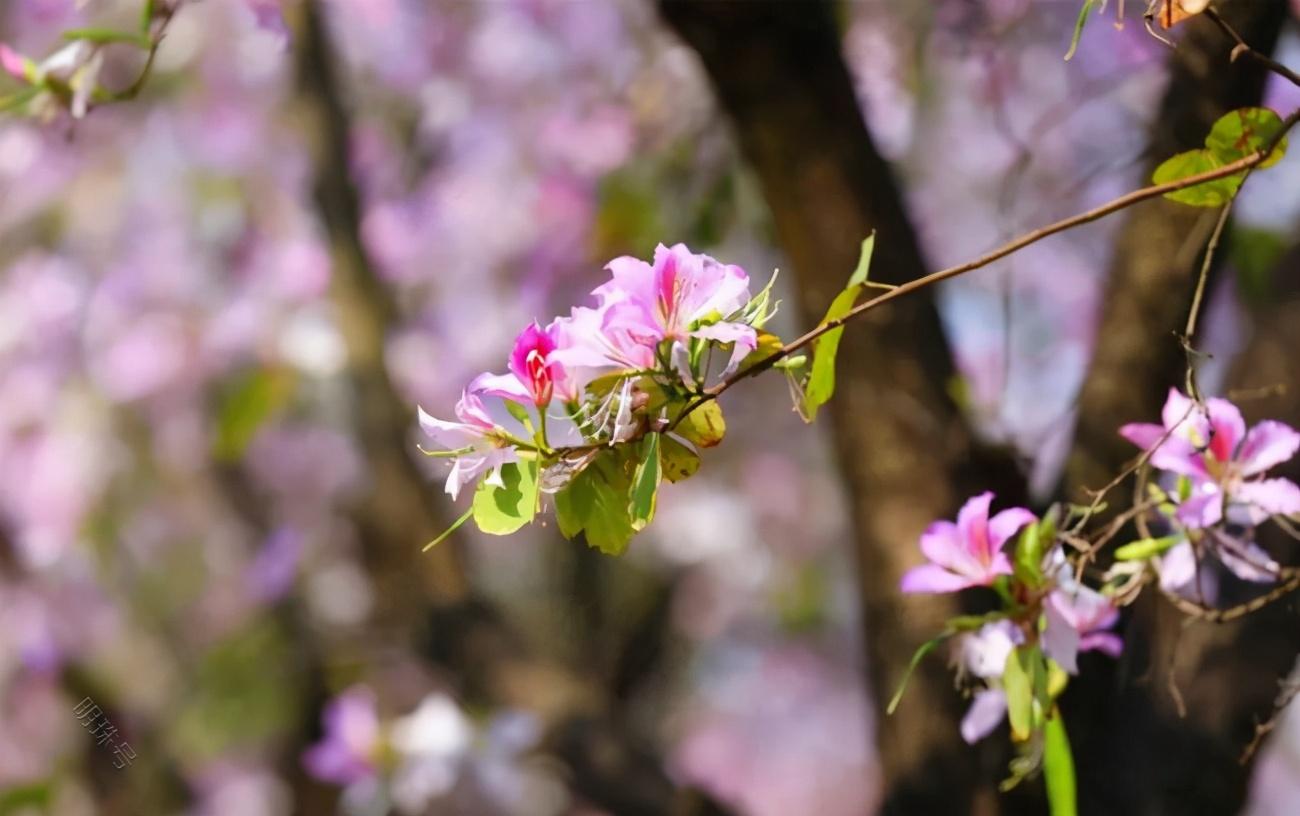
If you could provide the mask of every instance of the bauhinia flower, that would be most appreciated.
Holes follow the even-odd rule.
[[[344,785],[348,785],[374,777],[377,773],[377,762],[381,747],[380,725],[373,691],[363,686],[355,686],[340,694],[326,706],[323,715],[324,735],[321,741],[309,747],[302,757],[303,764],[311,775],[323,781]]]
[[[1097,650],[1113,657],[1120,655],[1123,645],[1119,636],[1109,631],[1119,619],[1119,612],[1112,599],[1075,580],[1071,565],[1063,562],[1057,570],[1057,587],[1050,593],[1043,606],[1046,625],[1043,631],[1041,644],[1043,653],[1054,660],[1070,674],[1078,674],[1077,657],[1079,652]]]
[[[558,382],[561,386],[562,398],[576,399],[563,368],[553,357],[557,344],[555,323],[543,330],[535,320],[518,335],[508,362],[509,373],[501,375],[487,373],[479,376],[469,386],[471,392],[490,394],[523,403],[531,402],[540,408],[549,405]]]
[[[574,309],[573,321],[590,324],[599,319],[600,333],[583,332],[576,347],[588,351],[581,364],[590,364],[593,357],[615,365],[633,363],[643,367],[653,366],[660,343],[669,342],[669,359],[677,359],[695,338],[734,346],[731,360],[722,374],[731,373],[758,342],[753,326],[727,319],[740,313],[750,301],[747,274],[741,267],[718,262],[708,255],[692,253],[683,243],[669,247],[657,246],[652,264],[625,255],[606,265],[613,278],[593,291],[599,305],[593,310]],[[582,352],[571,352],[571,358],[578,359]]]
[[[1151,454],[1150,461],[1155,468],[1184,476],[1190,481],[1190,494],[1178,506],[1177,517],[1184,525],[1195,528],[1212,526],[1224,519],[1254,525],[1273,515],[1300,513],[1300,487],[1285,478],[1262,479],[1266,471],[1292,458],[1300,447],[1300,433],[1283,423],[1265,420],[1247,430],[1240,411],[1230,401],[1214,398],[1205,401],[1204,407],[1172,388],[1162,412],[1162,425],[1136,423],[1123,426],[1119,433]]]
[[[913,568],[902,577],[901,588],[905,592],[945,593],[969,587],[990,585],[999,575],[1010,575],[1014,570],[1002,546],[1021,528],[1036,521],[1036,517],[1025,508],[1009,508],[990,518],[989,511],[993,493],[985,492],[968,500],[959,513],[956,523],[941,521],[933,523],[919,538],[920,549],[931,563]]]
[[[422,408],[418,409],[419,421],[424,431],[446,450],[454,453],[451,469],[444,489],[455,500],[462,487],[485,472],[489,472],[486,482],[498,486],[504,485],[500,473],[501,466],[518,460],[517,452],[510,442],[509,434],[492,420],[479,396],[471,391],[465,391],[454,409],[459,422],[439,420],[427,414]]]
[[[961,734],[967,743],[972,744],[987,736],[1005,717],[1007,710],[1006,692],[997,683],[1003,674],[1008,658],[1015,647],[1024,641],[1023,632],[1008,619],[985,624],[978,631],[962,636],[959,653],[962,669],[985,681],[988,685],[975,691],[971,705],[961,723]]]
[[[1237,577],[1247,581],[1267,583],[1277,580],[1281,567],[1269,554],[1252,541],[1228,533],[1218,529],[1208,529],[1192,534],[1203,536],[1204,548]],[[1169,592],[1178,592],[1193,585],[1203,567],[1199,564],[1195,548],[1190,540],[1185,537],[1162,555],[1156,565],[1162,590]]]

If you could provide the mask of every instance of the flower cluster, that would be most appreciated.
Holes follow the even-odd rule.
[[[1144,450],[1142,460],[1160,475],[1159,484],[1147,483],[1148,499],[1117,520],[1134,522],[1145,537],[1114,550],[1115,564],[1102,574],[1100,590],[1082,583],[1085,567],[1118,527],[1092,544],[1080,531],[1099,506],[1052,508],[1041,520],[1025,508],[1013,507],[990,516],[993,494],[984,493],[968,500],[954,521],[936,521],[920,536],[919,547],[927,562],[908,571],[900,581],[903,592],[946,593],[974,587],[990,587],[1001,600],[1000,608],[986,615],[954,618],[939,639],[955,637],[957,669],[972,691],[972,702],[960,728],[967,742],[981,740],[1005,720],[1023,753],[1013,765],[1013,783],[1065,743],[1055,701],[1079,667],[1078,654],[1091,650],[1118,657],[1124,644],[1113,630],[1124,606],[1152,579],[1168,592],[1184,592],[1200,572],[1199,556],[1210,555],[1239,578],[1260,582],[1277,581],[1282,569],[1254,540],[1260,524],[1300,514],[1300,487],[1285,478],[1267,478],[1268,471],[1292,458],[1300,447],[1300,432],[1276,421],[1264,421],[1248,429],[1238,408],[1224,399],[1194,400],[1172,389],[1164,407],[1161,424],[1126,424],[1119,433]],[[1150,524],[1162,525],[1169,533],[1159,537],[1147,535]],[[1067,545],[1084,555],[1076,564],[1067,557]],[[1204,587],[1197,586],[1196,596],[1204,600]],[[1070,523],[1057,528],[1063,514]]]
[[[1179,593],[1195,586],[1199,568],[1198,553],[1212,556],[1237,577],[1254,582],[1271,582],[1277,579],[1280,565],[1253,541],[1257,526],[1271,518],[1300,514],[1300,487],[1285,478],[1264,478],[1267,471],[1291,459],[1300,447],[1300,433],[1279,421],[1263,421],[1248,429],[1238,408],[1224,399],[1211,398],[1199,403],[1172,389],[1162,410],[1162,424],[1131,424],[1120,428],[1121,435],[1144,450],[1152,468],[1164,474],[1166,486],[1149,486],[1161,522],[1170,530],[1141,554],[1157,558],[1154,562],[1163,590]]]
[[[698,467],[697,449],[719,443],[725,428],[720,411],[705,390],[709,382],[732,375],[767,335],[759,331],[774,309],[769,287],[752,296],[746,271],[678,245],[657,247],[652,262],[622,256],[606,265],[611,278],[591,292],[594,304],[575,308],[544,326],[535,321],[521,331],[509,356],[506,373],[484,373],[471,380],[455,408],[456,420],[439,420],[419,410],[420,425],[441,449],[425,453],[451,459],[445,491],[455,499],[468,484],[478,481],[476,501],[470,512],[485,533],[511,533],[533,518],[542,493],[554,494],[560,529],[568,536],[585,529],[589,543],[609,551],[620,551],[631,534],[648,523],[660,478],[683,479]],[[592,517],[593,504],[569,493],[599,493],[598,517]],[[632,442],[638,443],[635,455],[617,450]],[[594,468],[603,473],[603,478],[581,478]]]

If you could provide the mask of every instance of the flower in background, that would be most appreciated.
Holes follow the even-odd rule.
[[[987,685],[975,692],[971,705],[963,718],[960,728],[964,740],[971,745],[988,735],[1005,717],[1007,710],[1007,699],[1004,691],[997,683],[1004,672],[1008,658],[1016,646],[1024,642],[1023,632],[1010,621],[1002,620],[985,624],[977,631],[962,637],[959,647],[959,658],[962,667],[972,675],[986,681]]]
[[[1078,674],[1077,656],[1080,651],[1099,651],[1116,658],[1124,646],[1119,636],[1109,631],[1119,619],[1119,612],[1112,599],[1076,581],[1070,563],[1061,563],[1057,570],[1057,588],[1050,593],[1043,606],[1046,623],[1042,636],[1042,651],[1071,674]]]
[[[1204,530],[1206,536],[1203,540],[1212,545],[1208,550],[1232,573],[1243,580],[1261,583],[1276,582],[1281,568],[1277,561],[1252,541],[1215,529]],[[1171,547],[1157,562],[1157,571],[1162,589],[1168,592],[1180,592],[1192,586],[1196,580],[1199,568],[1196,551],[1191,541],[1184,536],[1183,540]]]
[[[406,813],[424,813],[432,800],[449,792],[456,782],[474,736],[473,727],[454,701],[444,693],[433,693],[424,698],[414,712],[398,719],[392,725],[390,742],[399,760],[391,782],[392,795],[400,810]]]
[[[377,773],[377,761],[381,746],[379,721],[374,693],[365,686],[355,686],[340,694],[326,706],[323,716],[325,733],[321,741],[308,748],[303,757],[303,764],[310,773],[319,780],[345,785],[349,785],[373,778]]]
[[[903,576],[900,589],[905,592],[946,593],[969,587],[990,585],[999,575],[1010,575],[1013,571],[1010,561],[1002,549],[1005,542],[1021,528],[1036,521],[1036,517],[1025,508],[1009,508],[989,519],[989,511],[993,493],[985,492],[968,500],[959,513],[956,524],[948,521],[936,521],[920,536],[919,547],[930,563],[912,569]]]
[[[1177,519],[1190,528],[1208,527],[1223,520],[1226,510],[1229,521],[1255,525],[1272,515],[1300,513],[1300,488],[1288,479],[1259,479],[1267,470],[1292,458],[1300,446],[1300,433],[1277,421],[1261,421],[1248,431],[1238,407],[1223,399],[1211,398],[1202,406],[1172,388],[1162,411],[1162,425],[1136,423],[1122,426],[1120,434],[1148,452],[1153,467],[1187,477],[1191,489],[1178,506]]]
[[[485,472],[489,472],[487,483],[499,486],[503,484],[500,474],[500,466],[517,460],[517,451],[509,444],[506,432],[491,419],[481,399],[473,392],[465,391],[456,406],[455,412],[459,422],[439,420],[418,409],[419,421],[423,430],[448,451],[456,452],[444,489],[455,500],[462,487]]]

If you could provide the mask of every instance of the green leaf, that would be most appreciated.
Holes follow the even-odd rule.
[[[1014,556],[1014,574],[1017,579],[1028,586],[1035,587],[1041,585],[1043,577],[1041,567],[1045,546],[1039,523],[1031,523],[1023,529],[1017,541]]]
[[[1248,107],[1231,111],[1218,119],[1206,139],[1206,148],[1225,164],[1236,161],[1264,148],[1282,129],[1283,121],[1275,112],[1266,108]],[[1274,165],[1284,156],[1287,144],[1284,136],[1267,158],[1256,166],[1261,169]]]
[[[472,504],[471,507],[455,521],[453,522],[451,526],[423,547],[422,552],[430,550],[444,540],[463,525],[470,517],[474,515],[474,508]]]
[[[1075,769],[1067,733],[1059,710],[1054,710],[1045,723],[1044,740],[1043,768],[1051,816],[1077,816],[1077,801]]]
[[[638,456],[640,460],[636,466],[629,500],[629,514],[633,531],[642,531],[654,517],[657,493],[662,476],[660,453],[660,434],[652,432],[646,434],[639,445]]]
[[[814,341],[812,366],[806,390],[805,409],[805,419],[810,422],[814,419],[819,408],[832,397],[835,387],[835,363],[839,345],[843,332],[843,327],[836,327],[822,335]],[[847,286],[832,302],[820,324],[824,325],[844,317],[852,310],[858,297],[866,286],[874,247],[874,232],[862,242],[859,262],[851,276]]]
[[[1185,538],[1181,535],[1176,534],[1157,538],[1146,538],[1137,540],[1116,549],[1114,556],[1117,560],[1138,560],[1153,557],[1161,554]]]
[[[508,399],[502,400],[508,413],[517,421],[526,427],[532,433],[532,423],[531,418],[527,410],[523,405]]]
[[[903,676],[895,693],[887,706],[887,714],[892,715],[900,702],[912,674],[922,659],[953,634],[951,631],[946,631],[925,643],[916,650]]]
[[[1152,179],[1154,184],[1164,184],[1215,170],[1223,166],[1224,162],[1208,150],[1200,149],[1180,153],[1166,160],[1157,167]],[[1243,179],[1237,174],[1165,194],[1168,199],[1193,206],[1215,207],[1224,205],[1234,196]]]
[[[19,785],[0,790],[0,816],[9,816],[9,814],[32,813],[30,809],[35,808],[44,811],[51,807],[52,801],[52,789],[49,782],[39,781]]]
[[[121,43],[134,45],[142,49],[147,50],[153,46],[148,37],[140,33],[119,31],[102,28],[81,28],[64,31],[62,35],[65,40],[74,41],[85,41],[98,44],[104,44]]]
[[[726,425],[721,408],[715,400],[708,400],[684,416],[680,423],[674,428],[674,432],[701,449],[718,445],[725,435]]]
[[[660,455],[664,478],[673,483],[683,481],[698,472],[701,464],[699,455],[688,447],[679,442],[670,436],[663,436],[660,443]]]
[[[635,533],[629,511],[631,483],[626,473],[626,455],[617,448],[604,451],[563,489],[555,494],[555,506],[557,525],[564,536],[570,540],[580,533],[584,533],[587,544],[607,554],[619,556]]]
[[[485,478],[479,482],[473,498],[472,513],[477,526],[484,533],[494,535],[507,535],[515,532],[532,521],[535,513],[538,499],[538,462],[533,458],[503,465],[500,470],[503,486],[490,485]]]
[[[1162,184],[1209,172],[1247,157],[1263,148],[1282,130],[1283,122],[1276,113],[1266,108],[1248,107],[1229,112],[1216,121],[1205,141],[1206,148],[1179,153],[1160,164],[1153,175],[1153,183]],[[1234,197],[1245,176],[1244,171],[1225,178],[1206,182],[1181,190],[1165,194],[1166,198],[1194,206],[1215,207],[1224,205]],[[1277,163],[1285,153],[1287,144],[1284,136],[1257,168],[1265,168]]]
[[[260,428],[288,403],[294,392],[296,379],[290,370],[279,368],[266,368],[254,370],[237,379],[218,400],[216,427],[213,455],[218,460],[228,462],[240,459]]]
[[[1075,54],[1080,41],[1083,30],[1086,24],[1089,13],[1098,0],[1085,0],[1085,1],[1076,19],[1069,48],[1064,58],[1068,62]]]
[[[1037,647],[1022,647],[1014,649],[1008,656],[1005,666],[1002,681],[1004,691],[1007,697],[1008,715],[1014,742],[1023,742],[1029,739],[1033,726],[1033,715],[1035,692],[1035,661],[1041,662]]]

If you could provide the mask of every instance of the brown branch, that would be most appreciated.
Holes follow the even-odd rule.
[[[1300,75],[1293,70],[1252,47],[1246,42],[1239,32],[1212,7],[1208,7],[1203,13],[1237,44],[1230,53],[1230,60],[1235,62],[1240,56],[1245,56],[1254,61],[1266,69],[1286,79],[1295,85],[1300,86]]]

